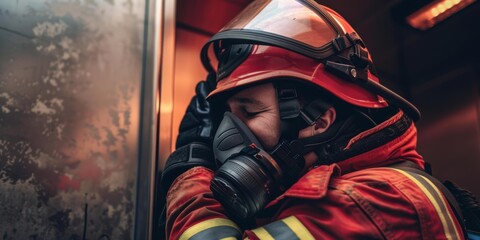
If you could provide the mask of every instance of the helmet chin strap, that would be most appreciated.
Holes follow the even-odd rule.
[[[412,121],[406,115],[393,125],[374,134],[374,138],[369,137],[352,146],[349,150],[343,149],[353,137],[366,129],[351,129],[354,122],[359,120],[353,114],[342,120],[337,120],[323,133],[304,138],[299,139],[298,136],[300,130],[312,125],[332,106],[320,99],[316,99],[306,104],[302,107],[299,101],[297,91],[294,86],[284,83],[275,85],[280,113],[281,135],[279,142],[272,152],[272,156],[286,159],[282,161],[291,162],[291,156],[295,156],[296,159],[309,152],[315,152],[319,159],[315,164],[320,165],[330,164],[342,161],[348,158],[377,147],[379,143],[385,143],[404,133]],[[277,149],[287,149],[288,154],[277,154]],[[377,124],[368,122],[374,126]]]
[[[299,101],[296,88],[292,84],[286,83],[275,83],[279,108],[281,131],[281,137],[273,152],[280,148],[288,148],[292,155],[298,155],[303,156],[305,153],[317,150],[322,151],[321,147],[325,144],[330,142],[339,136],[340,130],[347,124],[334,124],[324,133],[309,137],[300,139],[298,137],[300,130],[312,125],[332,106],[323,101],[316,99],[306,104],[302,107]]]
[[[279,108],[280,118],[280,128],[281,138],[284,140],[291,141],[298,138],[298,134],[300,130],[310,125],[313,121],[309,118],[304,118],[304,114],[298,98],[297,90],[292,84],[284,83],[273,83],[276,89]]]

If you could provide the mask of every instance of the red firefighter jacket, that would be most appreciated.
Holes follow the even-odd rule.
[[[273,209],[272,214],[265,218],[257,219],[257,227],[253,229],[241,229],[227,217],[221,205],[213,196],[209,188],[214,173],[206,168],[198,167],[189,170],[177,178],[168,192],[167,201],[167,223],[166,230],[168,239],[252,239],[409,239],[463,239],[463,233],[446,199],[433,183],[423,176],[386,166],[405,160],[413,162],[423,168],[424,163],[422,158],[416,151],[416,129],[413,122],[405,133],[384,145],[336,164],[321,166],[312,169],[283,194],[267,205],[266,209]],[[404,114],[400,112],[385,122],[352,138],[350,145],[362,138],[383,129],[398,120]]]

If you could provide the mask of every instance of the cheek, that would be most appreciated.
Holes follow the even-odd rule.
[[[246,121],[246,124],[259,140],[262,144],[266,150],[271,150],[278,143],[280,136],[280,123],[278,117],[273,114],[264,114],[266,115],[256,117],[252,119]]]

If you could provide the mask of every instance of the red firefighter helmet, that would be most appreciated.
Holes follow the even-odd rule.
[[[415,120],[419,118],[420,112],[410,103],[380,84],[378,78],[374,73],[374,67],[369,53],[362,40],[346,20],[334,11],[311,0],[259,0],[252,3],[241,13],[208,41],[201,53],[202,62],[208,71],[217,73],[216,88],[210,93],[210,97],[231,91],[251,84],[288,78],[323,88],[344,101],[353,105],[366,108],[383,108],[393,104],[401,108]],[[210,63],[211,58],[221,63],[215,70]],[[213,52],[215,57],[208,56]]]

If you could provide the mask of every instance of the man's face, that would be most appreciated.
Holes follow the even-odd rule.
[[[228,99],[227,103],[231,112],[244,122],[255,135],[266,150],[272,150],[274,146],[278,143],[280,136],[280,120],[279,109],[274,86],[270,83],[264,84],[248,88],[237,93]]]

